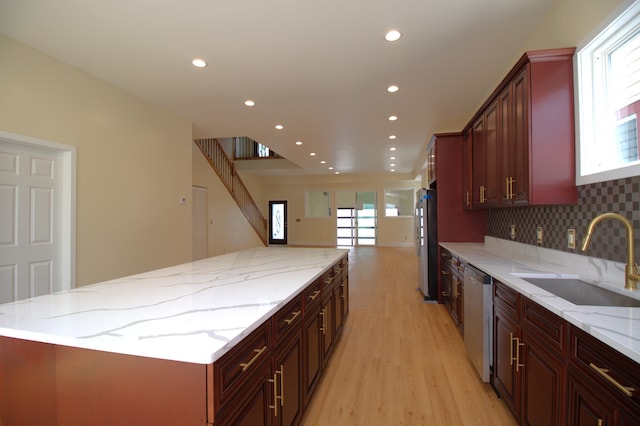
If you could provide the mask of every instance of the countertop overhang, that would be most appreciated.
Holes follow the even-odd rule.
[[[292,299],[337,261],[348,254],[347,249],[268,247],[250,249],[90,285],[52,294],[0,305],[0,336],[109,352],[201,364],[212,364],[244,337],[250,333]]]
[[[576,275],[584,280],[627,296],[640,299],[640,292],[632,292],[624,289],[624,265],[604,260],[487,237],[484,243],[453,243],[443,242],[439,244],[467,262],[566,320],[570,323],[640,364],[640,308],[576,305],[565,300],[527,282],[513,274],[534,274],[539,273],[565,275]]]

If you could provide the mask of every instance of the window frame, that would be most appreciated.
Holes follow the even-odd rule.
[[[603,77],[606,73],[604,61],[600,61],[600,65],[594,65],[599,61],[594,58],[610,52],[640,32],[640,1],[629,0],[624,2],[578,46],[574,60],[575,81],[576,161],[576,185],[581,185],[640,175],[640,160],[608,169],[598,171],[592,166],[590,171],[586,166],[588,156],[594,157],[594,154],[589,154],[589,150],[601,150],[603,146],[597,146],[595,141],[599,139],[595,135],[594,117],[598,115],[594,104],[602,104],[601,97],[606,90],[606,83],[604,79],[597,82],[593,81],[594,76]]]

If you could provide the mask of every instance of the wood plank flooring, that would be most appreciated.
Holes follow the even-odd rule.
[[[302,426],[384,425],[516,425],[515,421],[507,407],[496,395],[490,385],[482,383],[466,355],[462,338],[443,305],[425,303],[417,289],[417,257],[413,248],[390,248],[359,247],[350,249],[350,315],[328,366],[302,421]]]

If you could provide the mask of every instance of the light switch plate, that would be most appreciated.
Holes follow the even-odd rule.
[[[539,225],[536,229],[536,241],[538,245],[542,244],[543,238],[543,228],[540,226]]]
[[[575,229],[568,229],[567,232],[567,247],[570,249],[575,249]]]

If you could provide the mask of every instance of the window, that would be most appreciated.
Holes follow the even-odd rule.
[[[305,193],[305,217],[331,217],[331,205],[330,192],[322,191],[309,191]]]
[[[408,189],[385,189],[385,196],[384,200],[385,204],[385,217],[402,216],[406,216],[413,217],[414,209],[414,191],[413,187]]]
[[[640,1],[636,1],[629,5],[628,1],[624,10],[605,22],[606,27],[594,37],[579,48],[576,59],[578,90],[578,175],[576,180],[578,184],[584,184],[631,176],[640,175],[640,161],[638,145],[638,136],[637,115],[640,111]]]

